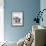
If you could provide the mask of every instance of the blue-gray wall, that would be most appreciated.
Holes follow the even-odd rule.
[[[39,12],[40,6],[40,0],[7,0],[3,1],[5,2],[4,6],[5,5],[4,9],[5,7],[4,12],[4,18],[5,22],[4,20],[5,24],[4,22],[5,30],[5,40],[10,41],[17,41],[21,38],[25,36],[30,30],[31,32],[33,18],[36,17],[36,14],[35,14],[38,10]],[[24,11],[24,27],[12,27],[11,24],[11,13],[14,11]]]
[[[43,21],[44,22],[40,21],[40,25],[45,26],[46,28],[46,10],[43,12],[42,18],[43,16]],[[46,9],[46,4],[46,0],[41,0],[40,3],[40,10],[43,11],[41,10]]]

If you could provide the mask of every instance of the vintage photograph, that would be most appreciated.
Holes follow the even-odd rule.
[[[23,12],[12,12],[12,25],[15,26],[23,26],[23,23],[24,19],[23,21],[24,15],[23,17]]]

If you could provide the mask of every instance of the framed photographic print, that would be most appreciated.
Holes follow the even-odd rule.
[[[23,26],[24,24],[24,17],[23,12],[12,12],[12,25],[15,26]]]

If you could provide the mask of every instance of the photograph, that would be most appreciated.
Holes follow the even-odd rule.
[[[23,12],[12,12],[12,25],[15,26],[23,26],[23,22],[24,18],[23,20],[24,15],[23,17]]]

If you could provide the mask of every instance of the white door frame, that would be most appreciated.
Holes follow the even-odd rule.
[[[4,0],[0,0],[0,42],[4,42]]]

